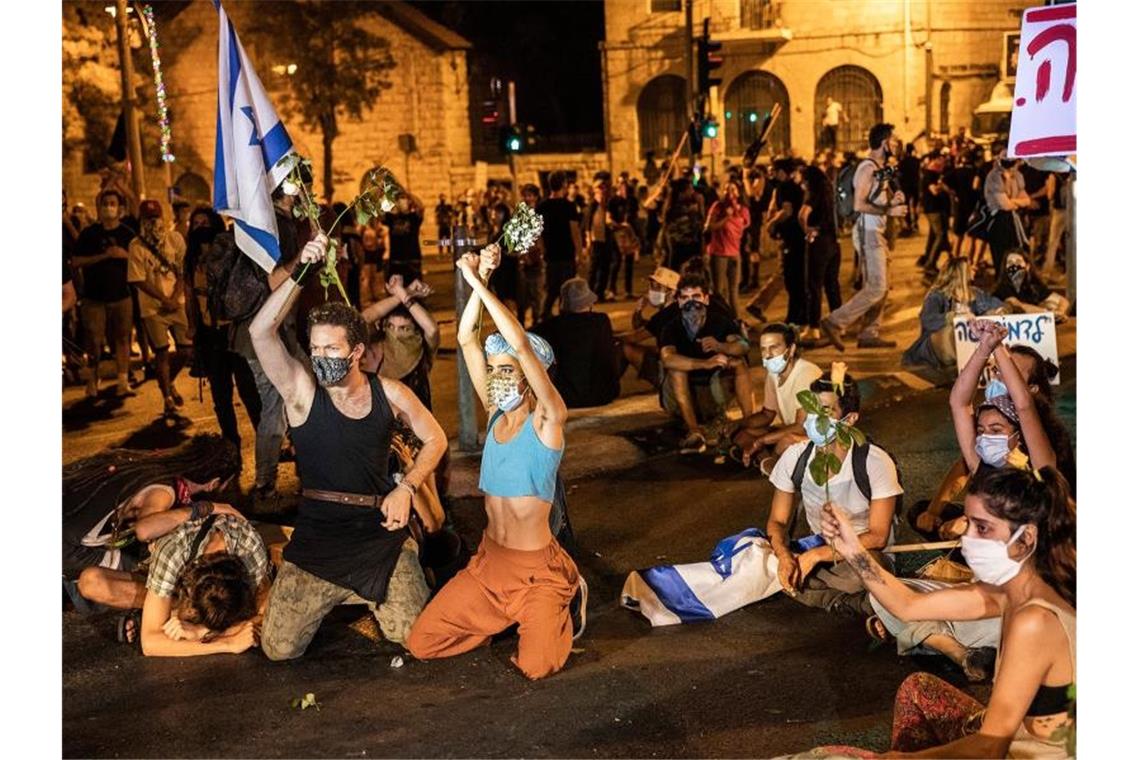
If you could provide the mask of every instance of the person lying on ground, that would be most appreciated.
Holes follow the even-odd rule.
[[[811,387],[821,405],[828,409],[832,421],[826,434],[819,433],[816,414],[808,414],[802,427],[810,440],[788,446],[775,465],[769,478],[774,490],[766,531],[779,562],[779,578],[784,591],[802,604],[834,612],[866,616],[874,613],[858,575],[851,565],[838,559],[830,547],[822,544],[795,556],[789,548],[796,522],[797,496],[811,532],[818,535],[822,528],[821,512],[828,502],[842,505],[849,513],[859,540],[881,565],[891,562],[879,552],[893,537],[892,523],[897,499],[903,492],[893,458],[884,450],[869,442],[864,446],[846,446],[837,436],[835,420],[853,426],[860,418],[860,397],[856,381],[840,373],[815,380]],[[826,487],[818,485],[810,473],[810,460],[829,452],[842,463],[839,473],[830,473]]]
[[[480,480],[489,521],[476,556],[428,604],[411,629],[406,646],[414,657],[423,660],[455,656],[488,644],[491,637],[518,623],[519,647],[511,661],[531,680],[547,677],[561,670],[569,657],[572,639],[585,625],[586,585],[575,564],[551,533],[549,519],[559,466],[565,447],[566,406],[548,374],[554,353],[544,339],[526,332],[513,314],[485,284],[500,259],[498,245],[490,245],[478,256],[466,254],[456,264],[472,290],[456,335],[477,394],[489,416]],[[484,305],[498,330],[480,346],[479,323]]]
[[[1015,757],[1070,758],[1065,733],[1073,728],[1071,689],[1075,681],[1076,565],[1076,514],[1065,480],[1052,466],[1035,470],[1009,468],[982,470],[972,477],[967,491],[966,510],[970,528],[963,540],[963,554],[979,582],[952,589],[918,594],[877,564],[863,545],[857,529],[842,509],[828,504],[822,515],[823,535],[856,571],[871,594],[900,620],[975,620],[1001,615],[1003,631],[993,690],[987,706],[928,673],[915,673],[903,681],[896,696],[890,757]],[[866,756],[854,748],[822,747],[827,756]]]
[[[139,645],[146,656],[193,656],[223,652],[240,653],[254,644],[254,616],[262,614],[269,589],[269,556],[260,535],[240,513],[229,505],[197,500],[187,507],[176,507],[149,514],[138,521],[135,530],[140,541],[153,542],[151,556],[142,573],[94,567],[84,570],[79,579],[80,593],[93,602],[120,609],[141,608],[141,614],[128,614],[120,619],[120,641]]]
[[[686,275],[680,280],[676,298],[680,314],[664,328],[658,342],[666,375],[663,396],[664,408],[683,420],[687,433],[681,444],[681,453],[698,453],[706,449],[706,440],[699,427],[697,395],[701,387],[709,388],[714,403],[713,416],[722,416],[729,402],[721,383],[731,377],[733,390],[743,415],[747,417],[753,414],[753,397],[747,358],[749,345],[737,321],[709,308],[709,288],[705,279],[697,275]]]
[[[805,440],[803,425],[806,414],[797,400],[797,393],[810,389],[812,383],[822,375],[822,370],[815,364],[800,357],[796,331],[784,323],[770,323],[761,329],[759,339],[761,355],[766,372],[763,407],[759,412],[743,419],[733,437],[733,443],[742,450],[742,462],[747,465],[770,450],[778,458],[791,444]],[[769,474],[776,460],[773,456],[761,464],[761,470]]]

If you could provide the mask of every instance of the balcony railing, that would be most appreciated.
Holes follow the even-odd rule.
[[[771,0],[740,0],[741,28],[747,30],[762,30],[774,28],[780,17],[782,3]]]

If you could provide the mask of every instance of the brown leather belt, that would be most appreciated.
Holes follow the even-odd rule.
[[[370,495],[312,489],[302,489],[302,497],[321,501],[348,504],[355,506],[373,508],[379,508],[385,497],[380,495]]]

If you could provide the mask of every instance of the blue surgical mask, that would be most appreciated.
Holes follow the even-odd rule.
[[[512,378],[499,375],[492,374],[487,377],[488,391],[488,397],[491,403],[504,412],[508,412],[518,407],[523,402],[523,396],[519,391],[518,382]]]
[[[983,434],[976,437],[975,451],[986,464],[995,467],[1004,467],[1010,452],[1009,439],[1008,435],[997,435]]]
[[[809,438],[816,446],[821,447],[826,445],[835,439],[836,433],[836,426],[834,420],[828,420],[827,433],[822,435],[817,428],[817,423],[819,416],[813,413],[807,414],[803,425],[805,432]]]
[[[763,359],[763,364],[769,374],[778,375],[782,373],[787,366],[788,361],[785,353],[777,356]]]
[[[1008,389],[1001,379],[993,378],[987,385],[985,389],[985,397],[986,401],[989,401],[996,397],[1004,395],[1008,395]]]

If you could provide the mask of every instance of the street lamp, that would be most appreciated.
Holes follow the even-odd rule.
[[[297,65],[293,62],[288,64],[282,64],[274,65],[272,68],[275,74],[293,76],[297,70]]]

